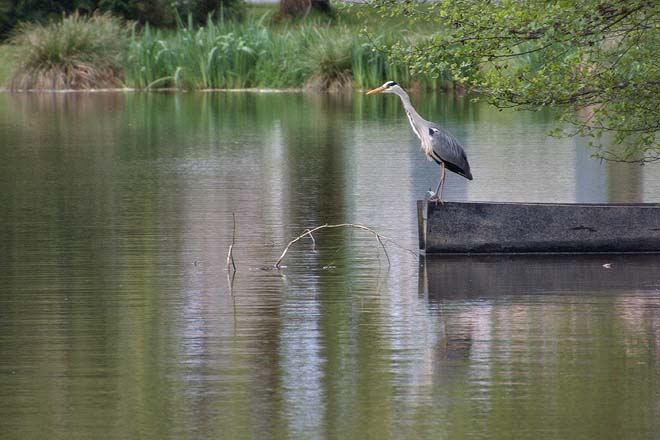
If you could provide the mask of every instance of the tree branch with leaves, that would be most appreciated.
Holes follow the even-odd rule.
[[[568,122],[575,128],[571,130],[557,129],[554,135],[580,135],[589,137],[598,157],[610,160],[645,163],[660,160],[660,141],[657,135],[660,124],[660,2],[648,0],[631,0],[624,2],[612,2],[608,0],[577,0],[560,2],[512,0],[443,0],[423,4],[413,1],[372,0],[371,4],[384,16],[406,15],[412,23],[434,23],[439,26],[436,33],[411,45],[399,44],[389,51],[393,61],[408,64],[415,72],[437,74],[449,72],[455,81],[483,94],[496,106],[535,110],[545,107],[559,108],[559,123],[564,128]]]

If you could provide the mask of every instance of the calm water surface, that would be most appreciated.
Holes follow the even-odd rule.
[[[414,251],[417,244],[415,200],[436,183],[438,169],[424,158],[395,97],[333,97],[301,94],[0,94],[0,439],[172,438],[377,439],[660,439],[660,260],[656,257],[420,258]],[[549,114],[498,112],[463,97],[443,96],[412,97],[422,115],[445,125],[466,143],[475,181],[449,175],[444,191],[447,199],[551,202],[660,202],[660,167],[599,163],[577,139],[556,140],[545,136],[552,127]],[[391,265],[372,234],[346,229],[322,232],[293,246],[281,271],[269,270],[288,242],[309,227],[340,222],[363,223],[398,242],[386,244]],[[238,270],[232,279],[224,268],[232,234],[232,212],[236,217],[235,257]]]

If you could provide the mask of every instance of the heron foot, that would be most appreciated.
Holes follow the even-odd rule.
[[[444,205],[444,201],[435,193],[431,193],[429,190],[429,194],[433,194],[428,197],[429,202],[433,202],[438,203],[442,205]]]

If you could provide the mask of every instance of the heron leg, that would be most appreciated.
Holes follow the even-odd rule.
[[[435,199],[441,202],[442,202],[442,193],[444,185],[445,175],[445,164],[446,163],[442,162],[441,167],[441,173],[440,178],[435,194]]]

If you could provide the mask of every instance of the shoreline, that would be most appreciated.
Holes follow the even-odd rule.
[[[136,88],[111,88],[89,89],[21,89],[13,90],[9,88],[0,87],[0,93],[53,93],[57,94],[74,93],[112,93],[129,92],[133,93],[140,92],[179,93],[203,92],[208,93],[224,92],[229,93],[245,92],[256,93],[295,93],[306,92],[305,88],[288,88],[284,89],[262,88],[216,89],[189,89],[167,88],[140,89]]]

